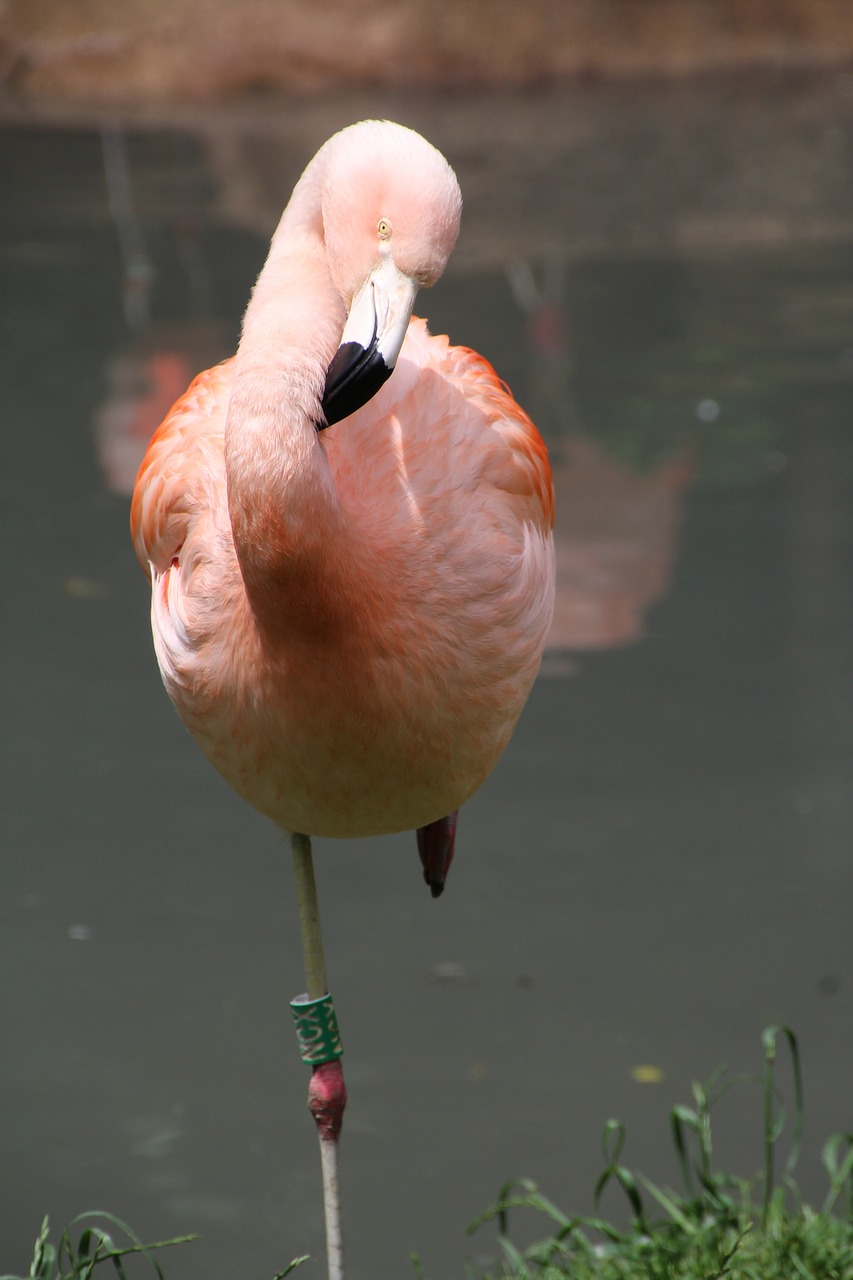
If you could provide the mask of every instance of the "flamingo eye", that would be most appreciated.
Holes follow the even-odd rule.
[[[377,232],[380,239],[385,240],[389,239],[391,235],[392,229],[390,221],[384,218],[380,218],[377,225]]]

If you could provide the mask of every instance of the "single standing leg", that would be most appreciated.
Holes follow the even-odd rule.
[[[329,1280],[344,1280],[341,1215],[338,1169],[338,1143],[346,1100],[346,1093],[340,1057],[340,1043],[327,983],[310,837],[294,832],[291,839],[307,990],[305,995],[292,1002],[303,1059],[312,1064],[312,1076],[309,1088],[309,1107],[318,1131],[322,1168]]]

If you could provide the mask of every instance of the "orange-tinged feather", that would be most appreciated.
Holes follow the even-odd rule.
[[[152,583],[152,630],[162,677],[177,710],[215,767],[247,801],[284,828],[318,835],[351,836],[420,827],[452,813],[480,785],[506,746],[535,676],[551,620],[554,592],[553,491],[546,449],[533,424],[483,357],[429,334],[423,321],[412,320],[392,377],[365,406],[320,434],[315,430],[325,370],[341,334],[341,280],[359,279],[371,269],[376,211],[368,209],[358,226],[323,206],[325,243],[317,243],[317,204],[328,199],[339,134],[309,167],[294,194],[250,303],[238,355],[198,376],[155,432],[138,473],[130,517],[135,550]],[[435,183],[442,211],[432,232],[429,211],[411,202],[430,193],[429,153],[408,173],[396,126],[370,125],[364,138],[393,137],[393,161],[381,185],[381,217],[396,229],[390,244],[410,278],[434,279],[452,246],[458,224],[458,192],[441,169]],[[357,198],[368,201],[374,175],[384,170],[373,155]]]

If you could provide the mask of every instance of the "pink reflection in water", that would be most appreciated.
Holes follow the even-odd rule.
[[[216,363],[227,355],[224,329],[214,322],[203,321],[180,326],[153,326],[142,336],[132,341],[109,361],[105,373],[107,388],[106,395],[94,419],[97,453],[108,489],[117,494],[130,496],[138,468],[153,433],[199,371]]]
[[[692,476],[692,465],[686,457],[679,457],[646,474],[634,472],[608,456],[595,442],[577,437],[564,448],[564,461],[555,472],[556,509],[557,599],[548,648],[574,650],[613,648],[629,644],[643,637],[645,612],[669,590],[680,522],[683,493]]]

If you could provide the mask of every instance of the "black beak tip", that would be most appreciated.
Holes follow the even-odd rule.
[[[394,370],[387,366],[381,354],[375,346],[365,348],[356,342],[347,342],[337,350],[328,368],[325,388],[321,405],[328,426],[350,415],[369,401],[378,391]]]

